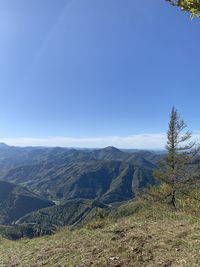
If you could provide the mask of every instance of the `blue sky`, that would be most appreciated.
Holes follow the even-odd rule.
[[[196,19],[190,21],[188,14],[183,13],[167,4],[164,0],[147,1],[119,0],[28,0],[0,0],[0,139],[10,144],[21,145],[55,145],[99,147],[109,145],[115,145],[119,147],[156,148],[163,147],[170,109],[174,104],[195,134],[200,130],[200,115],[199,100],[200,96],[199,75],[200,20]]]

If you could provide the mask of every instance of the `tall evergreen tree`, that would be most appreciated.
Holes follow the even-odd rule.
[[[166,147],[167,151],[167,154],[164,159],[160,164],[160,167],[154,172],[154,176],[162,183],[167,184],[170,189],[169,198],[170,196],[170,202],[175,209],[177,207],[176,198],[177,193],[183,186],[185,184],[192,180],[194,175],[194,169],[191,163],[199,151],[200,147],[196,142],[191,141],[192,136],[191,132],[186,130],[187,126],[185,122],[179,117],[177,111],[175,107],[172,107],[171,115],[167,135],[167,143]]]

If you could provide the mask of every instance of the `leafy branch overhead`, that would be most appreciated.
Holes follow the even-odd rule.
[[[191,13],[191,17],[196,16],[196,17],[200,17],[200,0],[165,0],[171,4],[171,5],[180,7],[182,11],[186,11]]]

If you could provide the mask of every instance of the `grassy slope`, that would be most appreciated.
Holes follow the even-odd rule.
[[[143,208],[133,215],[128,214],[129,210],[136,211],[135,202],[130,202],[118,209],[116,213],[104,218],[95,219],[81,229],[71,231],[64,229],[52,236],[47,236],[30,240],[13,241],[1,240],[0,245],[0,266],[74,266],[78,267],[97,266],[101,267],[114,266],[135,266],[139,267],[148,266],[156,267],[157,266],[200,266],[200,218],[196,216],[182,212],[173,212],[168,209],[162,204],[147,205]],[[116,219],[116,217],[123,215],[120,219]]]

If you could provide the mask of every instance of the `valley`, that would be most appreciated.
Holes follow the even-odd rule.
[[[44,228],[48,227],[52,232],[55,227],[81,224],[88,215],[96,208],[103,208],[118,204],[134,198],[136,194],[144,189],[157,183],[153,177],[152,172],[156,167],[157,161],[163,156],[146,151],[124,152],[114,147],[108,147],[103,149],[83,150],[63,148],[27,147],[11,147],[4,144],[0,144],[0,171],[1,189],[5,196],[0,198],[0,216],[2,225],[12,225],[14,229],[19,230],[19,225],[37,225]],[[4,190],[8,187],[12,187],[12,190]],[[25,234],[20,233],[19,237]]]

